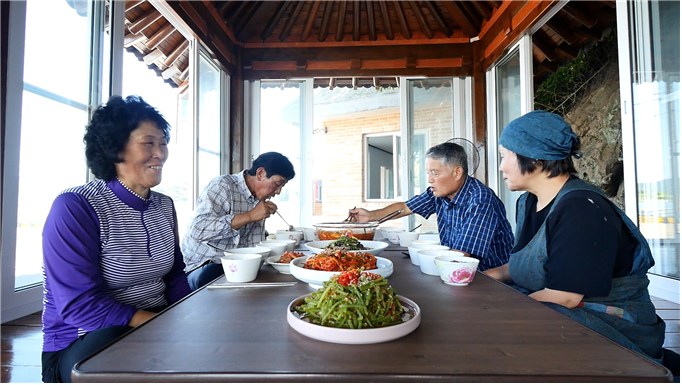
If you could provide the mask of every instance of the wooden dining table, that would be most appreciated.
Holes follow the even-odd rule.
[[[519,292],[479,272],[469,286],[452,286],[444,284],[439,277],[423,274],[418,266],[412,265],[404,249],[392,245],[379,256],[392,260],[395,270],[387,279],[399,294],[417,303],[421,311],[421,323],[415,330],[403,337],[383,343],[353,345],[323,342],[300,334],[287,324],[288,306],[293,299],[316,290],[303,281],[293,286],[214,290],[202,288],[76,365],[71,376],[74,382],[665,382],[672,381],[671,373],[664,367],[610,340]],[[276,272],[271,266],[263,266],[255,282],[275,282],[298,281],[295,277]],[[223,276],[213,283],[226,283]]]

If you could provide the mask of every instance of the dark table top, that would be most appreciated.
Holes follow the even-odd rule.
[[[416,302],[421,307],[422,317],[420,326],[407,336],[385,343],[361,345],[336,344],[318,341],[299,334],[288,325],[286,318],[288,304],[294,299],[315,290],[304,283],[289,287],[212,290],[201,289],[78,365],[71,376],[75,382],[211,382],[216,381],[263,382],[318,382],[322,381],[349,382],[461,381],[568,382],[574,381],[663,382],[673,379],[667,369],[613,342],[534,300],[480,273],[470,285],[462,287],[445,285],[439,277],[422,274],[398,248],[392,246],[380,255],[393,261],[394,273],[387,279],[399,294]],[[255,282],[297,281],[295,277],[278,273],[270,266],[263,266]],[[226,283],[223,276],[215,283]]]

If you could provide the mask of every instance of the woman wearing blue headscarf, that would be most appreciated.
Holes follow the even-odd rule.
[[[666,324],[657,316],[649,296],[647,271],[655,264],[647,242],[638,229],[624,213],[608,200],[599,188],[577,178],[572,157],[581,157],[579,140],[570,127],[559,115],[542,111],[533,111],[511,122],[503,131],[499,141],[499,151],[502,158],[500,168],[508,188],[513,191],[527,191],[518,199],[516,237],[509,263],[484,272],[492,277],[512,285],[521,291],[609,338],[660,363]]]

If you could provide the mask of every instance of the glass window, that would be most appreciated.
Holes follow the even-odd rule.
[[[221,104],[220,91],[220,70],[202,54],[199,56],[198,103],[198,172],[198,192],[202,191],[205,186],[214,178],[221,174],[221,115],[220,108]]]
[[[495,81],[496,87],[495,94],[497,106],[496,116],[497,134],[498,139],[505,126],[522,114],[521,101],[522,101],[521,86],[521,71],[519,50],[517,49],[504,60],[496,67],[496,74]],[[499,171],[498,179],[501,183],[498,186],[498,194],[506,209],[507,218],[515,231],[516,202],[522,193],[521,191],[515,192],[509,190],[503,181],[502,174],[499,170],[500,159],[498,149],[493,149],[495,154],[497,154],[497,161],[494,169]]]
[[[389,135],[375,135],[366,135],[364,152],[366,161],[365,166],[365,199],[391,200],[400,195],[399,193],[400,179],[400,167],[399,158],[400,150],[399,135],[395,134]]]
[[[428,187],[428,177],[425,165],[425,154],[429,148],[453,138],[454,134],[453,111],[453,88],[452,79],[421,79],[408,81],[408,128],[411,132],[411,143],[408,164],[413,166],[408,170],[409,174],[410,188],[409,193],[404,195],[404,200],[423,193]],[[422,224],[420,232],[438,233],[437,216],[433,215],[427,220],[418,215],[410,216],[410,227]]]
[[[21,131],[19,166],[15,275],[15,290],[39,284],[42,280],[41,270],[42,260],[42,229],[53,200],[64,189],[85,183],[87,179],[83,142],[84,128],[87,122],[90,69],[90,22],[92,11],[92,2],[40,1],[31,0],[26,3],[26,18],[24,58],[24,90],[22,98]],[[69,60],[51,60],[49,72],[45,68],[45,58],[58,58],[69,57]],[[69,36],[69,44],[64,44],[64,36]]]
[[[679,279],[680,245],[680,38],[680,3],[671,1],[629,2],[630,12],[636,16],[637,24],[630,26],[631,39],[632,86],[637,193],[639,228],[650,244],[656,263],[650,272],[660,275]]]
[[[272,151],[278,152],[286,156],[294,166],[297,178],[301,177],[301,132],[303,99],[302,95],[302,83],[296,82],[262,82],[260,93],[260,113],[259,152],[253,155],[254,160],[259,154]],[[301,222],[301,187],[300,179],[295,179],[286,184],[279,195],[271,199],[278,207],[278,211],[285,220],[292,226],[298,226]],[[265,221],[265,228],[269,233],[288,228],[286,224],[276,215]],[[250,168],[251,164],[246,164],[245,168]]]

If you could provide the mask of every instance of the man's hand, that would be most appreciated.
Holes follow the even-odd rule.
[[[349,217],[351,218],[351,222],[370,222],[371,220],[371,215],[369,211],[365,209],[361,208],[357,208],[355,209],[349,210]]]
[[[272,202],[268,201],[260,201],[251,211],[252,222],[256,222],[265,219],[269,217],[277,211],[277,205]]]

